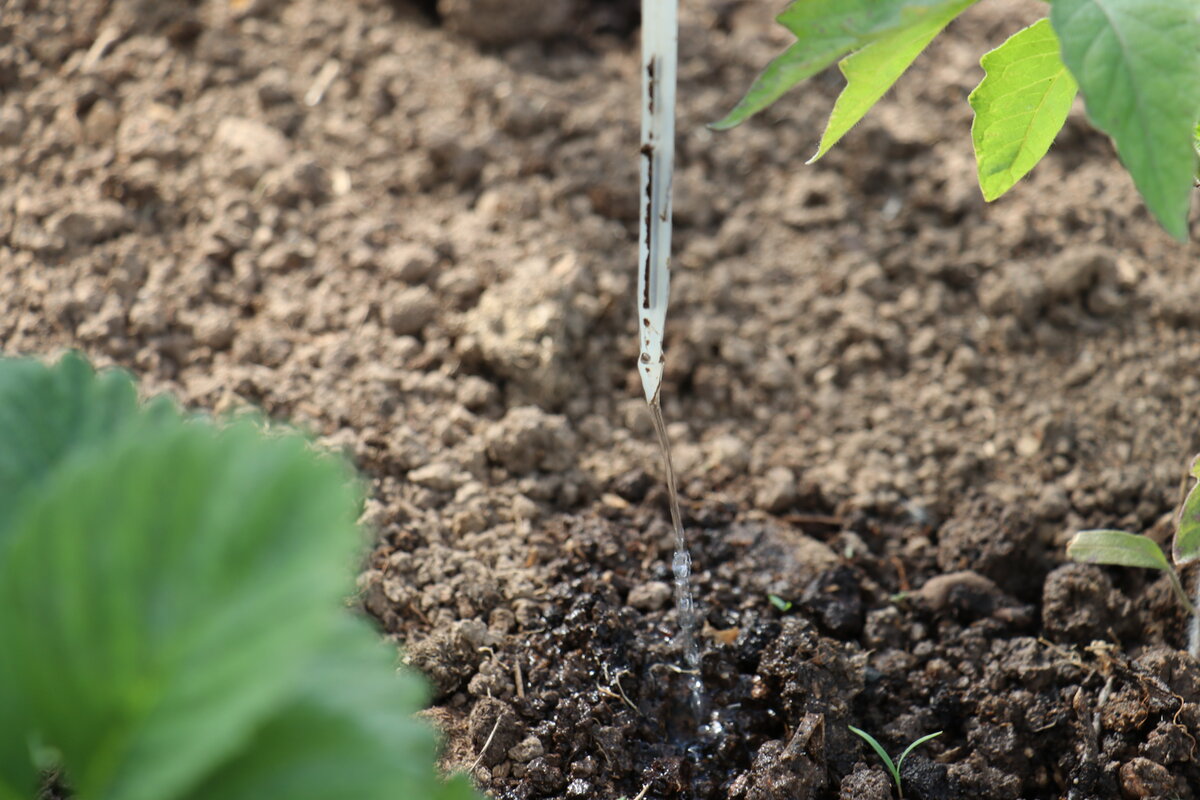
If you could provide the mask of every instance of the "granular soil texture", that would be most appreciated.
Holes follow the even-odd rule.
[[[453,0],[9,0],[0,6],[0,347],[8,354],[80,349],[195,407],[227,412],[249,404],[295,421],[353,459],[373,483],[363,520],[378,534],[361,576],[361,603],[435,687],[429,717],[445,730],[447,767],[469,770],[494,798],[879,799],[893,796],[889,777],[849,724],[874,733],[893,754],[924,733],[943,732],[903,762],[908,799],[1197,798],[1200,666],[1182,651],[1185,620],[1157,575],[1062,563],[1069,533],[1092,526],[1146,531],[1165,542],[1188,458],[1200,448],[1200,282],[1195,246],[1173,243],[1148,217],[1108,144],[1075,109],[1049,158],[1005,200],[986,208],[974,183],[965,96],[981,76],[977,56],[1044,12],[1043,3],[987,0],[956,21],[887,99],[817,166],[803,167],[841,82],[828,72],[731,134],[706,131],[789,38],[762,3],[686,0],[682,17],[677,240],[664,401],[681,477],[703,624],[703,679],[721,734],[700,737],[689,714],[670,592],[671,543],[658,457],[634,367],[633,261],[637,231],[637,15],[633,2]]]

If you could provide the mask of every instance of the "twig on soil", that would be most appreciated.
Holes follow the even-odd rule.
[[[811,525],[815,525],[835,527],[841,527],[845,524],[842,517],[830,515],[794,513],[796,514],[789,514],[783,517],[784,521],[797,526]]]
[[[496,721],[490,733],[480,751],[475,762],[470,768],[469,773],[473,774],[478,767],[491,744],[498,729],[503,716],[498,714]]]
[[[502,667],[506,666],[496,653],[494,649],[488,646],[482,646],[477,648],[477,652],[484,653],[494,660]]]
[[[911,591],[911,585],[908,579],[906,570],[903,563],[899,557],[893,557],[891,560],[897,572],[897,579],[900,587],[900,591],[906,593]]]
[[[87,72],[93,69],[98,62],[105,56],[113,45],[121,39],[121,32],[119,28],[110,26],[101,30],[99,34],[87,52],[80,66],[80,71]]]
[[[618,673],[614,680],[621,696],[630,708],[637,712],[638,710],[631,700],[629,699],[620,682],[620,675],[625,673]]]
[[[615,685],[619,693],[619,697],[629,708],[640,715],[641,713],[634,703],[629,699],[620,682],[621,675],[632,674],[627,670],[623,669],[619,671],[614,675],[610,677],[607,664],[603,664],[603,670],[605,679],[609,682],[610,686]],[[601,689],[601,691],[611,697],[617,698],[618,696],[614,694],[608,689]]]
[[[418,607],[414,601],[410,599],[406,602],[406,607],[414,613],[425,625],[430,626],[433,624],[425,613]]]
[[[524,685],[521,667],[519,659],[514,659],[514,674],[517,696],[521,699],[525,699],[525,694]]]
[[[694,675],[699,674],[699,671],[694,669],[686,669],[670,663],[662,663],[656,665],[667,669],[678,674],[689,675]]]
[[[597,690],[601,695],[615,700],[622,701],[622,699],[619,694],[606,687],[601,685],[597,685]]]
[[[304,97],[305,104],[310,107],[314,107],[320,104],[326,92],[337,76],[341,67],[340,63],[335,59],[330,59],[322,67]]]
[[[1098,695],[1095,706],[1096,710],[1093,716],[1093,735],[1098,738],[1102,731],[1102,722],[1100,710],[1106,703],[1111,693],[1115,678],[1115,676],[1110,674],[1107,678],[1103,687]]]
[[[1096,668],[1084,662],[1078,651],[1072,648],[1066,648],[1043,637],[1039,637],[1037,641],[1048,649],[1055,653],[1061,659],[1079,669],[1092,673],[1097,672]]]

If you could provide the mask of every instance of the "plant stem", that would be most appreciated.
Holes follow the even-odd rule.
[[[1194,579],[1194,601],[1190,605],[1189,611],[1190,613],[1188,647],[1188,653],[1195,658],[1200,658],[1200,614],[1197,610],[1200,605],[1200,579]]]
[[[1174,593],[1181,604],[1189,615],[1188,653],[1196,658],[1200,658],[1200,609],[1200,579],[1194,580],[1195,601],[1189,599],[1182,582],[1180,575],[1175,569],[1168,567],[1166,571]]]

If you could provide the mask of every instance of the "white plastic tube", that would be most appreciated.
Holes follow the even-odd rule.
[[[669,295],[672,219],[671,198],[675,136],[675,112],[677,57],[677,0],[642,0],[642,105],[640,173],[641,179],[641,215],[639,240],[638,287],[638,327],[640,347],[639,370],[647,402],[657,403],[664,370],[663,345]]]

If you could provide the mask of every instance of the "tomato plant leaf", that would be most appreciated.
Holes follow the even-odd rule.
[[[770,105],[796,84],[810,77],[844,56],[896,31],[920,24],[932,16],[945,13],[948,8],[970,6],[962,0],[795,0],[776,20],[796,36],[797,40],[782,54],[773,60],[753,84],[745,96],[726,117],[710,126],[718,131],[731,128]]]
[[[1048,150],[1067,118],[1078,87],[1059,55],[1059,42],[1048,19],[1044,19],[1008,38],[1004,44],[984,55],[981,64],[987,75],[968,98],[975,113],[972,134],[980,186],[986,201],[995,200],[1007,191],[1036,165]]]
[[[60,751],[69,779],[80,795],[98,800],[172,800],[237,748],[291,692],[305,658],[325,640],[351,587],[348,575],[359,542],[354,525],[356,497],[344,466],[315,456],[298,437],[264,438],[249,421],[221,430],[176,418],[175,424],[133,428],[56,469],[18,515],[0,553],[0,675],[19,685],[39,739]]]
[[[1050,18],[1062,44],[1062,59],[1079,83],[1092,124],[1113,138],[1117,151],[1148,207],[1170,233],[1181,240],[1187,237],[1187,219],[1196,161],[1193,138],[1200,111],[1200,9],[1196,0],[1053,0]]]
[[[1086,563],[1147,568],[1173,572],[1167,558],[1157,543],[1145,536],[1114,530],[1090,530],[1076,533],[1067,545],[1067,556],[1073,560]]]
[[[890,32],[841,60],[838,65],[847,83],[836,102],[816,153],[807,163],[814,163],[833,147],[879,100],[945,26],[975,0],[960,0],[942,8],[935,9],[912,24]]]
[[[1172,557],[1175,564],[1181,567],[1200,558],[1200,489],[1200,482],[1190,488],[1180,511],[1177,528],[1173,542]]]

